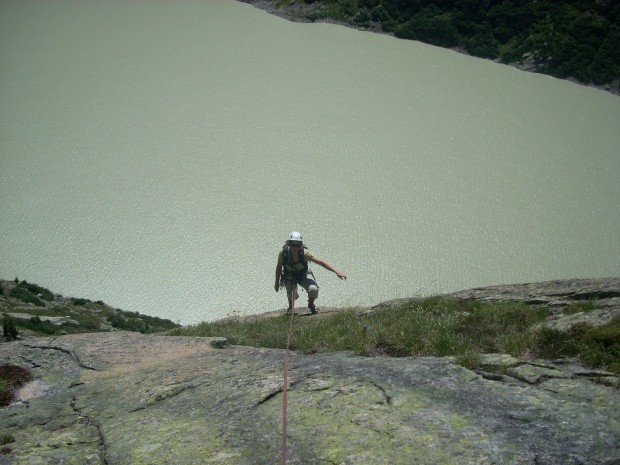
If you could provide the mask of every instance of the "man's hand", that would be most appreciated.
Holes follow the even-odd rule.
[[[277,281],[274,286],[276,292],[278,292],[280,287],[279,283]]]

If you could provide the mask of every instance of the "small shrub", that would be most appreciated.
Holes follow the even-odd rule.
[[[123,330],[139,332],[146,334],[165,331],[178,327],[179,325],[169,320],[146,315],[142,315],[137,312],[130,312],[121,310],[117,310],[112,314],[107,316],[107,321],[115,328]]]
[[[551,328],[544,327],[539,330],[537,334],[537,343],[536,352],[543,358],[575,357],[579,351],[577,340],[574,335],[574,327],[570,333]]]
[[[609,324],[597,327],[584,323],[577,324],[568,331],[564,332],[548,328],[544,328],[538,331],[536,337],[536,347],[538,355],[545,358],[578,357],[588,366],[605,368],[616,373],[620,373],[620,317],[616,317]]]
[[[28,290],[32,294],[44,300],[49,301],[53,301],[55,297],[53,293],[49,290],[43,287],[39,286],[35,284],[29,283],[26,281],[22,281],[16,286]]]
[[[28,320],[21,320],[17,323],[20,327],[34,331],[36,333],[50,335],[56,334],[60,332],[60,328],[49,321],[40,319],[40,317],[36,316]]]
[[[12,341],[18,339],[18,331],[15,324],[15,320],[10,316],[5,314],[3,321],[3,335],[6,341]]]
[[[26,288],[20,286],[16,286],[9,291],[9,296],[16,298],[26,303],[31,303],[37,306],[43,307],[46,304],[36,295],[35,295]]]
[[[481,358],[479,353],[474,351],[469,350],[464,353],[456,356],[454,361],[459,365],[471,370],[475,369],[479,367],[481,363]]]
[[[562,311],[563,314],[574,314],[584,312],[588,312],[593,310],[596,308],[595,301],[582,301],[580,302],[576,302],[565,308]]]
[[[0,366],[0,408],[9,405],[13,400],[15,391],[20,387],[33,379],[33,374],[27,369],[16,365],[8,364]]]
[[[469,315],[465,318],[459,327],[459,331],[471,341],[481,352],[506,352],[516,356],[520,355],[525,348],[523,343],[527,344],[527,336],[525,336],[531,326],[543,320],[550,313],[545,309],[534,310],[521,303],[506,302],[483,305],[474,304]]]
[[[620,317],[616,317],[610,324],[589,329],[582,337],[582,359],[589,365],[599,367],[604,367],[616,373],[620,373]]]
[[[2,434],[4,435],[0,436],[0,445],[5,445],[10,444],[15,442],[15,439],[13,435],[11,434]]]

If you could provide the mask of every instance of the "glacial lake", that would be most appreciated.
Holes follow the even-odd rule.
[[[477,286],[567,278],[620,276],[620,97],[598,90],[423,44],[333,25],[293,23],[234,0],[126,1],[0,0],[0,278],[22,278],[68,296],[101,300],[116,307],[191,324],[234,314],[254,314],[286,307],[286,296],[273,290],[276,256],[291,230],[301,231],[310,250],[349,274],[346,282],[320,267],[313,266],[322,291],[317,306],[372,305],[389,299],[454,291]]]

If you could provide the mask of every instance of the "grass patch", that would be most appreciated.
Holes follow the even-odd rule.
[[[537,352],[541,357],[546,358],[577,357],[587,365],[593,367],[603,367],[620,374],[620,317],[616,317],[607,325],[596,327],[583,323],[575,325],[568,331],[564,332],[547,328],[540,330],[537,334]]]
[[[469,368],[478,367],[481,353],[506,353],[519,358],[545,358],[576,357],[590,367],[602,367],[620,373],[620,318],[610,324],[595,328],[588,325],[580,325],[567,334],[547,329],[537,330],[533,328],[550,314],[547,309],[533,309],[524,304],[512,302],[486,303],[470,300],[455,300],[442,297],[424,299],[413,299],[393,307],[362,313],[355,309],[311,317],[296,317],[291,349],[307,353],[338,351],[348,351],[365,356],[455,356],[456,362]],[[254,320],[227,320],[174,329],[169,334],[191,336],[226,337],[231,344],[281,349],[285,347],[289,318],[283,316]]]
[[[596,308],[595,301],[591,300],[587,300],[589,301],[584,301],[576,302],[567,307],[562,310],[562,313],[567,315],[585,312],[590,312]]]

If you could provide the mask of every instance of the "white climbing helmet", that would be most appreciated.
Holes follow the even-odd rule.
[[[289,235],[288,241],[296,241],[303,242],[303,239],[301,233],[294,231]]]

